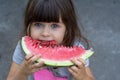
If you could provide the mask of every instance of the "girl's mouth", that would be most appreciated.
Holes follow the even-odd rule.
[[[50,41],[42,40],[38,40],[37,43],[38,44],[43,47],[54,47],[58,45],[56,41],[54,40],[48,40]]]

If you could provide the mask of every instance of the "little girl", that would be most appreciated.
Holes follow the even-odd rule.
[[[75,46],[73,45],[84,46],[80,43],[83,42],[86,44],[87,48],[89,48],[89,45],[87,40],[81,33],[78,25],[77,22],[76,16],[73,4],[71,0],[29,0],[28,4],[26,8],[24,20],[25,27],[24,34],[23,36],[27,35],[30,36],[34,39],[40,39],[38,40],[48,41],[55,40],[58,44],[66,46]],[[48,70],[46,71],[50,72],[50,75],[54,76],[55,79],[53,80],[94,80],[94,77],[89,67],[89,59],[88,59],[85,61],[81,59],[80,58],[71,60],[75,65],[74,66],[66,67],[56,67],[58,68],[48,66],[44,66],[44,62],[36,63],[34,62],[41,57],[39,56],[41,55],[36,55],[36,56],[31,54],[26,56],[22,49],[19,41],[16,47],[15,51],[13,55],[13,60],[9,74],[7,78],[7,80],[52,80],[47,73],[43,74],[41,74],[41,73],[44,70]],[[37,72],[41,72],[40,73],[37,73],[42,77],[38,79],[33,75]]]

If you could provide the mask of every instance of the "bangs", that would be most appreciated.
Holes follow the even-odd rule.
[[[35,5],[32,4],[31,7],[34,8],[30,10],[32,11],[29,11],[33,13],[29,13],[31,17],[29,17],[29,22],[59,22],[60,12],[60,10],[57,5],[55,1],[45,0],[40,0],[37,2],[36,0],[33,0],[33,2]],[[37,3],[34,2],[36,1]]]

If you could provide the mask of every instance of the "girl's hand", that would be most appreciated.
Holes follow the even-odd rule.
[[[27,76],[41,69],[45,68],[46,67],[42,65],[44,65],[44,62],[39,62],[41,63],[34,62],[40,58],[40,55],[36,55],[30,54],[26,56],[25,59],[22,64],[20,68],[22,74],[23,72],[24,75],[28,75]]]
[[[87,73],[85,69],[85,66],[86,62],[82,59],[75,59],[71,60],[75,65],[68,68],[69,71],[73,76],[75,80],[83,80],[87,77]]]

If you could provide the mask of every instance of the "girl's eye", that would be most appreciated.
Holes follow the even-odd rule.
[[[35,28],[36,27],[40,27],[45,26],[43,24],[39,23],[34,23]]]
[[[60,26],[57,24],[53,24],[51,25],[52,29],[58,28]]]

